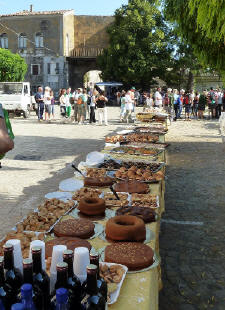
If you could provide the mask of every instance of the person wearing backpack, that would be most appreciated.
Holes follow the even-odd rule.
[[[185,120],[191,121],[189,120],[191,120],[190,117],[191,101],[190,103],[190,95],[189,93],[185,93],[184,95],[184,99],[183,101],[185,108]]]
[[[211,113],[211,117],[212,119],[216,117],[216,98],[215,93],[213,89],[213,87],[211,87],[209,92],[208,95],[208,106]]]

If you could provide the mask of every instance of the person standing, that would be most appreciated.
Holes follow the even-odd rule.
[[[107,97],[106,97],[104,92],[102,91],[96,100],[97,109],[98,111],[98,119],[99,125],[102,125],[102,121],[104,116],[104,122],[107,127],[108,123],[107,114],[107,109],[106,104],[108,101]]]
[[[66,117],[66,89],[62,89],[61,92],[59,99],[60,104],[60,108],[61,114],[63,117]]]
[[[96,123],[95,115],[96,101],[97,91],[94,90],[91,96],[90,101],[90,118],[89,122],[90,124],[92,123]]]
[[[120,117],[120,122],[122,122],[126,112],[126,107],[125,109],[126,101],[125,94],[126,94],[124,90],[123,89],[121,96],[121,101],[120,99],[121,104]]]
[[[198,118],[198,110],[199,96],[198,92],[197,91],[194,97],[193,102],[194,116],[197,120]]]
[[[185,93],[184,96],[183,102],[185,107],[185,120],[191,121],[189,120],[191,120],[190,117],[190,112],[191,106],[190,95],[189,93]]]
[[[204,93],[200,95],[198,105],[198,117],[199,119],[203,119],[204,118],[203,113],[204,113],[207,102],[207,92],[205,91],[202,92]]]
[[[217,92],[218,100],[218,119],[221,115],[222,110],[223,98],[223,93],[220,88],[219,90],[218,88],[218,94]]]
[[[47,121],[47,116],[48,118],[49,121],[50,119],[51,110],[50,112],[51,105],[51,103],[50,90],[51,90],[50,87],[46,86],[45,89],[44,95],[44,99],[45,115],[45,121]]]
[[[50,112],[54,121],[55,118],[55,105],[54,107],[55,103],[54,93],[52,89],[50,92],[51,103],[50,108]]]
[[[125,97],[126,101],[125,107],[126,111],[124,119],[126,123],[132,122],[132,116],[133,106],[133,102],[130,95],[132,93],[129,91],[127,92]]]
[[[162,100],[161,89],[162,88],[158,87],[155,93],[155,106],[159,108],[162,108]]]
[[[88,108],[88,99],[87,90],[85,89],[84,88],[82,98],[84,105],[84,110],[85,108],[84,115],[84,120],[88,119],[87,118]]]
[[[121,93],[118,91],[116,94],[117,101],[117,105],[120,106],[121,98]]]
[[[68,88],[66,91],[65,97],[66,111],[66,118],[70,118],[71,114],[72,107],[71,106],[71,99],[72,95],[71,92],[71,88]]]
[[[176,89],[174,89],[173,94],[174,110],[175,114],[174,121],[176,121],[178,117],[179,113],[180,99],[178,92],[178,90]]]
[[[84,125],[85,113],[85,108],[83,98],[83,94],[81,93],[80,92],[78,97],[77,104],[77,116],[78,124],[82,125],[83,123]]]
[[[216,98],[215,93],[213,89],[213,87],[211,87],[209,92],[208,95],[208,103],[209,109],[211,113],[211,117],[212,119],[216,117]]]
[[[82,93],[82,89],[80,88],[79,88],[75,91],[74,96],[74,119],[76,123],[78,120],[78,104],[77,106],[78,99]]]
[[[42,87],[38,87],[38,91],[35,96],[35,100],[38,105],[38,119],[39,121],[43,120],[44,106],[44,100],[43,89]]]

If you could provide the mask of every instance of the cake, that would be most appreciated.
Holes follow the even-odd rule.
[[[99,198],[86,197],[86,198],[81,199],[79,203],[78,208],[82,214],[93,216],[91,215],[100,215],[105,213],[105,211],[106,207],[105,202],[103,199]]]
[[[84,180],[84,186],[88,187],[88,186],[105,187],[111,187],[109,186],[113,185],[114,181],[112,178],[108,177],[102,177],[98,178],[90,177],[85,177]]]
[[[95,226],[91,221],[84,219],[69,219],[61,222],[55,225],[54,230],[54,234],[58,237],[77,237],[83,239],[87,239],[94,235],[94,230]]]
[[[116,211],[116,215],[118,216],[125,215],[130,215],[135,216],[142,219],[145,223],[148,223],[155,222],[156,216],[155,211],[150,208],[134,206],[126,206],[120,208]]]
[[[138,193],[143,194],[148,193],[149,189],[149,186],[147,184],[140,182],[136,181],[133,181],[129,182],[120,182],[115,184],[114,186],[114,190],[117,192],[123,192],[134,193]]]
[[[127,215],[122,215],[120,216],[116,216],[111,218],[107,221],[105,230],[106,236],[106,238],[115,241],[144,241],[146,238],[146,232],[145,225],[143,220],[135,216]]]
[[[128,270],[133,271],[140,270],[148,267],[152,265],[154,261],[153,260],[154,253],[152,249],[148,246],[144,244],[140,243],[124,242],[119,242],[121,243],[117,243],[106,246],[105,253],[105,262],[120,264],[124,265],[128,267]]]
[[[86,247],[90,250],[89,251],[91,250],[91,245],[88,241],[81,239],[73,237],[59,237],[61,238],[57,238],[47,241],[45,244],[45,252],[46,260],[48,257],[52,257],[52,251],[54,246],[57,245],[66,245],[68,250],[73,250],[78,247]]]

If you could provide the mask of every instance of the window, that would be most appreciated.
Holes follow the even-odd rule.
[[[0,47],[3,48],[8,49],[8,37],[6,33],[3,33],[0,37]]]
[[[50,76],[51,72],[51,63],[48,63],[47,66],[47,74],[49,74]]]
[[[27,94],[28,94],[28,86],[26,85],[24,85],[24,95]]]
[[[44,41],[43,34],[39,32],[37,34],[36,32],[35,39],[35,47],[38,48],[43,48],[44,46]]]
[[[23,49],[27,47],[27,38],[25,33],[21,33],[18,39],[18,44],[19,48]]]
[[[55,72],[57,74],[59,74],[59,63],[56,63]]]
[[[38,64],[32,64],[31,67],[31,74],[34,75],[39,75],[40,73],[40,65]]]

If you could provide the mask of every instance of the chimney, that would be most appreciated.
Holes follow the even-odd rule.
[[[33,5],[31,3],[30,8],[30,12],[33,12]]]

